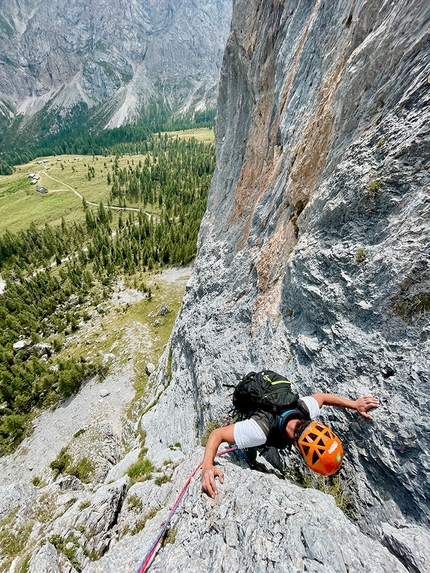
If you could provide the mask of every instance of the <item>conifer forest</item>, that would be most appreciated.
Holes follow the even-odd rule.
[[[91,205],[84,199],[82,203],[82,218],[72,223],[63,220],[60,226],[45,225],[39,228],[33,222],[27,229],[16,232],[6,231],[0,238],[0,274],[6,285],[0,297],[0,455],[11,452],[24,437],[32,414],[38,409],[57,404],[62,399],[75,393],[85,379],[97,373],[103,375],[104,366],[100,363],[90,363],[82,357],[58,358],[65,336],[79,329],[81,324],[89,319],[89,312],[110,296],[114,280],[119,277],[140,277],[140,273],[157,269],[164,265],[187,264],[194,258],[199,227],[205,210],[210,183],[215,164],[214,145],[190,139],[174,139],[158,133],[139,143],[140,158],[129,161],[126,167],[119,165],[120,152],[117,147],[106,176],[110,191],[108,204]],[[135,142],[132,150],[123,145],[121,154],[137,150]],[[135,286],[151,295],[143,282]],[[87,178],[91,179],[95,173],[89,165]],[[130,203],[137,208],[125,210]]]

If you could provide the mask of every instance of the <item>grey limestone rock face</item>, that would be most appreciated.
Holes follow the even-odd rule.
[[[129,485],[129,476],[120,478],[111,484],[86,486],[70,475],[38,490],[33,487],[24,487],[23,483],[1,488],[0,497],[3,503],[3,511],[0,526],[2,545],[0,556],[0,569],[6,573],[18,573],[27,562],[30,571],[34,573],[73,573],[84,568],[91,560],[98,559],[105,554],[116,535],[116,528]],[[9,556],[13,555],[11,541],[15,539],[15,546],[21,549],[10,565]],[[13,501],[9,492],[12,488],[20,494]]]
[[[57,540],[59,557],[61,557],[60,569],[61,573],[65,572],[70,563],[78,563],[81,570],[90,560],[89,555],[94,559],[100,558],[107,550],[110,544],[115,526],[125,498],[129,480],[127,476],[115,482],[101,486],[93,493],[89,491],[76,491],[68,495],[58,495],[55,486],[50,486],[50,491],[45,492],[46,496],[56,508],[55,519],[47,525],[38,534],[49,540]],[[64,556],[69,555],[69,560]],[[64,550],[69,549],[68,554]]]
[[[336,506],[332,498],[314,490],[305,490],[272,474],[265,474],[253,471],[236,461],[223,458],[219,463],[225,472],[225,480],[215,501],[201,494],[199,474],[192,481],[169,526],[174,533],[174,541],[159,548],[149,570],[158,572],[183,570],[193,573],[207,573],[211,571],[295,573],[299,571],[330,572],[406,572],[405,567],[383,547],[360,532]],[[152,518],[145,529],[132,538],[124,537],[101,560],[86,567],[83,573],[120,573],[138,569],[161,528],[169,510],[186,480],[200,461],[203,452],[200,448],[178,468],[175,474],[165,508]]]
[[[29,507],[33,499],[36,497],[37,491],[35,487],[29,484],[23,483],[17,483],[11,485],[0,487],[0,520],[2,520],[8,516],[11,512],[17,509],[21,510]]]
[[[398,555],[402,561],[409,564],[412,571],[426,571],[430,570],[430,558],[428,550],[430,539],[430,534],[423,532],[422,528],[418,528],[411,526],[406,526],[402,528],[395,528],[385,522],[382,526],[385,543],[394,553]]]

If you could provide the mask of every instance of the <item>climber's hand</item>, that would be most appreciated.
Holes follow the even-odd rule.
[[[217,477],[222,484],[224,479],[224,474],[221,469],[213,465],[209,465],[211,466],[203,467],[202,474],[202,490],[210,496],[210,497],[214,498],[218,491],[216,484],[215,478]]]
[[[358,398],[355,402],[356,406],[355,408],[363,417],[372,421],[372,417],[367,413],[369,409],[379,408],[379,401],[372,396],[365,396]]]

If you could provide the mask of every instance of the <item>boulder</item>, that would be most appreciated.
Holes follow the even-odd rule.
[[[49,542],[46,542],[32,556],[29,563],[28,573],[62,573],[59,568],[57,551],[54,545]]]
[[[155,365],[151,363],[148,363],[145,369],[148,376],[150,376],[155,370]]]
[[[25,348],[29,345],[29,341],[24,339],[21,339],[13,344],[13,350],[17,351],[21,350]]]
[[[162,316],[166,316],[167,314],[171,312],[171,310],[167,304],[163,302],[160,307],[158,311],[158,315]]]
[[[109,483],[117,480],[123,477],[126,473],[129,467],[138,460],[140,452],[140,447],[129,452],[115,465],[110,469],[105,478],[105,483]]]
[[[106,353],[103,355],[102,364],[105,365],[110,364],[113,362],[115,362],[116,358],[115,354],[111,353]]]

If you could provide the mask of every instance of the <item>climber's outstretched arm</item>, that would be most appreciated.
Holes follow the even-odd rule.
[[[219,428],[212,431],[209,437],[205,450],[202,468],[202,488],[209,496],[214,497],[218,492],[215,480],[217,476],[222,484],[223,482],[224,474],[219,468],[214,465],[214,460],[219,447],[222,442],[226,442],[230,444],[234,443],[234,424]]]
[[[355,400],[352,400],[338,396],[334,394],[321,393],[317,393],[312,395],[319,404],[320,408],[325,405],[353,409],[360,413],[364,417],[370,420],[373,418],[366,411],[379,407],[379,401],[372,396],[367,396],[361,397]]]

